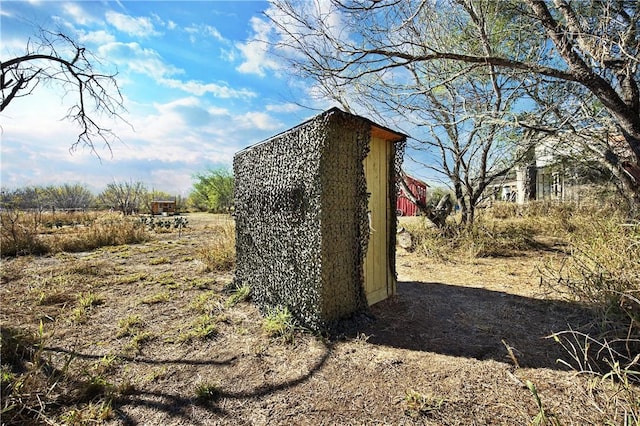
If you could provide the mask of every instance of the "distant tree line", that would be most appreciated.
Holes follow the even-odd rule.
[[[193,210],[220,213],[229,213],[233,205],[233,175],[228,169],[212,169],[195,175],[193,190],[187,198],[172,195],[167,192],[150,189],[141,181],[122,181],[109,183],[103,191],[96,195],[83,184],[68,184],[41,186],[27,186],[14,189],[0,188],[0,208],[5,209],[33,210],[38,212],[81,211],[92,209],[117,211],[126,215],[137,214],[152,214],[152,203],[156,200],[175,200],[177,211]]]
[[[103,191],[96,195],[83,184],[69,184],[42,186],[28,186],[15,189],[1,189],[0,207],[4,209],[14,209],[57,212],[64,211],[82,211],[92,209],[117,211],[127,215],[135,213],[152,213],[151,207],[154,200],[175,200],[179,210],[185,208],[185,200],[162,191],[150,190],[141,182],[125,181],[109,183]]]
[[[9,208],[44,211],[49,210],[81,210],[95,207],[96,198],[92,192],[84,186],[79,184],[64,184],[57,186],[53,185],[47,186],[28,186],[10,190],[3,188],[1,191],[1,202],[2,208],[8,209]]]

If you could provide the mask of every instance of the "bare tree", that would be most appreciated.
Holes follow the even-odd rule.
[[[84,210],[90,207],[93,202],[95,197],[86,186],[79,184],[70,184],[66,183],[58,186],[50,186],[44,189],[52,208],[71,211],[78,210]]]
[[[51,204],[50,198],[48,196],[46,188],[39,186],[26,186],[21,188],[11,189],[2,188],[1,192],[2,196],[0,207],[10,209],[16,209],[29,210],[39,212],[45,211]]]
[[[323,89],[324,95],[340,103],[345,109],[360,108],[386,122],[390,116],[394,124],[414,136],[410,143],[414,151],[427,151],[432,160],[421,165],[443,176],[451,185],[462,214],[462,224],[472,224],[475,217],[475,209],[482,199],[482,195],[491,184],[508,173],[517,162],[519,153],[527,151],[520,147],[526,140],[521,129],[514,129],[511,117],[519,100],[526,94],[521,75],[505,72],[490,64],[473,65],[447,60],[438,61],[392,62],[373,74],[363,69],[356,75],[343,75],[331,68],[336,56],[318,57],[329,54],[334,43],[313,32],[307,34],[308,29],[331,22],[331,10],[317,11],[318,20],[301,25],[301,21],[291,21],[293,14],[299,12],[292,3],[284,2],[281,6],[285,14],[272,17],[281,29],[289,31],[281,42],[295,47],[296,51],[285,58],[305,74],[315,79]],[[456,33],[450,31],[446,37],[454,37],[461,43],[474,44],[476,49],[489,54],[492,50],[491,40],[503,27],[503,20],[497,15],[497,3],[489,2],[482,8],[470,12],[471,19]],[[380,22],[366,21],[366,27],[371,37],[379,38],[388,32],[389,17],[385,16]],[[423,35],[414,27],[406,27],[396,32],[417,45],[422,42]],[[441,211],[435,212],[417,204],[436,225],[443,224]],[[333,33],[335,29],[325,26],[319,31]]]
[[[497,85],[494,92],[486,87],[470,84],[466,87],[450,84],[443,84],[436,95],[432,90],[425,94],[426,100],[422,109],[412,112],[413,120],[420,119],[424,134],[415,138],[411,142],[414,151],[427,151],[438,155],[436,163],[421,163],[424,167],[445,176],[450,183],[461,211],[461,222],[469,225],[474,222],[476,208],[483,199],[483,195],[490,186],[505,177],[522,158],[532,141],[527,132],[518,131],[505,123],[503,115],[509,111],[512,103],[518,98],[501,99],[502,89]],[[417,163],[421,162],[417,159],[413,159]]]
[[[367,0],[331,0],[327,2],[296,2],[289,0],[276,0],[268,15],[278,29],[277,51],[289,58],[302,75],[316,79],[323,95],[332,96],[370,82],[388,79],[411,67],[439,62],[462,64],[459,72],[483,69],[502,74],[508,73],[529,85],[543,84],[548,88],[560,83],[572,87],[572,93],[580,93],[602,105],[602,110],[622,135],[631,159],[625,162],[612,150],[603,151],[598,159],[616,170],[627,192],[636,204],[640,206],[640,182],[633,177],[640,169],[640,108],[639,83],[640,43],[639,39],[640,3],[636,1],[612,0],[570,3],[564,0],[504,0],[497,2],[462,0],[386,0],[372,2]],[[543,126],[537,121],[525,123],[514,115],[512,122],[533,129]],[[426,89],[430,89],[453,78],[451,73],[444,73]],[[589,121],[582,125],[604,127],[601,121],[594,123]],[[575,111],[559,111],[566,117]],[[469,28],[475,28],[474,37],[470,37]]]
[[[5,110],[15,99],[31,95],[40,84],[56,84],[62,87],[67,93],[77,97],[74,103],[68,110],[64,117],[79,126],[80,132],[72,147],[86,146],[96,153],[96,141],[102,141],[109,149],[111,142],[117,139],[111,130],[100,125],[96,115],[104,114],[114,118],[122,119],[123,99],[116,81],[116,73],[102,73],[97,70],[101,64],[99,59],[84,47],[65,34],[41,30],[38,38],[29,40],[23,55],[0,60],[0,89],[1,93],[0,112]]]
[[[99,196],[102,203],[109,208],[117,209],[125,215],[130,215],[140,210],[143,202],[148,191],[146,187],[142,182],[125,181],[123,182],[115,182],[109,183],[103,192]]]

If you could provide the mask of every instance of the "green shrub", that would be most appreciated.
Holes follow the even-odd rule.
[[[291,313],[287,307],[281,308],[282,307],[278,307],[268,311],[262,325],[263,331],[270,337],[281,339],[282,341],[292,343],[294,339],[295,324]]]
[[[250,299],[251,295],[251,289],[248,285],[244,285],[233,289],[229,298],[225,302],[225,307],[228,308],[234,306],[238,303]]]

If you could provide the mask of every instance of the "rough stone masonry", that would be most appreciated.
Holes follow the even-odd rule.
[[[237,153],[234,158],[236,241],[236,265],[235,282],[236,286],[249,285],[252,290],[252,298],[263,313],[278,307],[286,307],[300,324],[313,330],[325,330],[338,320],[368,309],[363,282],[363,264],[369,237],[368,196],[363,164],[368,152],[372,123],[366,119],[333,108],[292,129]],[[398,144],[390,169],[398,173],[404,144]],[[395,259],[395,244],[390,249]]]

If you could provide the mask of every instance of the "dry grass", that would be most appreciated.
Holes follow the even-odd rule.
[[[502,257],[517,256],[530,250],[538,248],[540,244],[535,240],[536,230],[529,220],[517,219],[496,219],[480,216],[473,227],[467,228],[452,226],[443,231],[430,227],[426,220],[405,222],[403,226],[412,236],[414,250],[430,258],[434,258],[443,261],[454,261],[458,259],[467,260],[486,257]]]
[[[375,319],[356,320],[337,338],[312,335],[297,329],[284,312],[274,312],[265,319],[254,305],[245,302],[250,296],[250,288],[230,289],[229,263],[219,263],[208,272],[203,271],[201,253],[216,252],[215,259],[232,256],[232,227],[227,223],[207,223],[208,215],[189,215],[190,227],[179,233],[152,234],[146,243],[108,247],[87,252],[3,259],[0,322],[2,329],[2,421],[7,424],[404,424],[527,424],[558,420],[563,424],[632,424],[637,415],[638,389],[622,363],[597,376],[579,376],[554,362],[561,348],[543,337],[558,324],[565,326],[576,306],[535,295],[539,277],[530,277],[539,250],[515,251],[508,257],[473,257],[477,251],[458,246],[470,262],[465,262],[448,253],[446,264],[416,253],[399,254],[399,295],[371,308]],[[527,215],[500,219],[512,224],[483,224],[494,235],[506,233]],[[537,225],[527,225],[524,236],[540,237]],[[227,241],[226,255],[220,255],[223,247],[210,248],[215,241]],[[72,321],[74,310],[83,308],[82,321]]]
[[[590,333],[570,329],[553,335],[554,339],[566,349],[567,356],[562,362],[580,372],[594,375],[598,380],[597,384],[600,388],[607,385],[606,381],[613,381],[622,385],[621,391],[614,400],[622,399],[632,407],[626,415],[627,424],[640,424],[640,396],[631,384],[640,385],[640,223],[627,223],[622,215],[612,212],[607,215],[574,215],[570,220],[574,230],[568,235],[569,249],[559,268],[547,263],[542,269],[542,284],[568,299],[580,301],[593,307],[596,311]]]
[[[44,424],[58,424],[51,419],[50,407],[63,403],[75,408],[60,413],[59,420],[67,424],[81,424],[100,423],[111,416],[111,402],[114,397],[121,393],[122,389],[107,380],[106,359],[93,363],[84,363],[80,370],[72,367],[74,357],[70,354],[56,361],[44,349],[52,342],[53,334],[46,331],[42,323],[36,332],[31,332],[21,328],[2,328],[2,423],[9,425]]]
[[[214,226],[208,229],[208,243],[200,247],[196,252],[196,257],[204,263],[204,272],[225,271],[231,271],[235,265],[235,227],[233,222]]]
[[[617,404],[626,407],[625,424],[640,424],[640,393],[631,383],[640,384],[640,291],[640,223],[627,223],[624,213],[612,208],[599,206],[538,202],[524,207],[509,203],[500,203],[478,215],[478,220],[472,227],[460,229],[453,226],[444,232],[427,227],[415,221],[406,223],[405,227],[413,237],[415,251],[437,261],[453,263],[476,262],[478,258],[529,255],[532,251],[562,254],[550,257],[539,269],[541,283],[547,292],[572,302],[578,302],[594,309],[593,321],[588,332],[570,329],[555,333],[551,336],[566,351],[561,363],[579,372],[593,375],[599,379],[594,388],[601,389],[607,386],[605,382],[613,380],[622,387],[613,404],[610,400],[601,402],[611,407]],[[534,420],[536,424],[553,424],[557,419],[549,419],[541,406]]]
[[[144,242],[149,240],[150,236],[141,223],[134,218],[126,217],[113,213],[71,213],[53,215],[34,212],[26,212],[14,210],[5,210],[1,212],[0,243],[2,250],[2,256],[12,256],[30,254],[40,255],[50,253],[89,251],[101,247]]]

